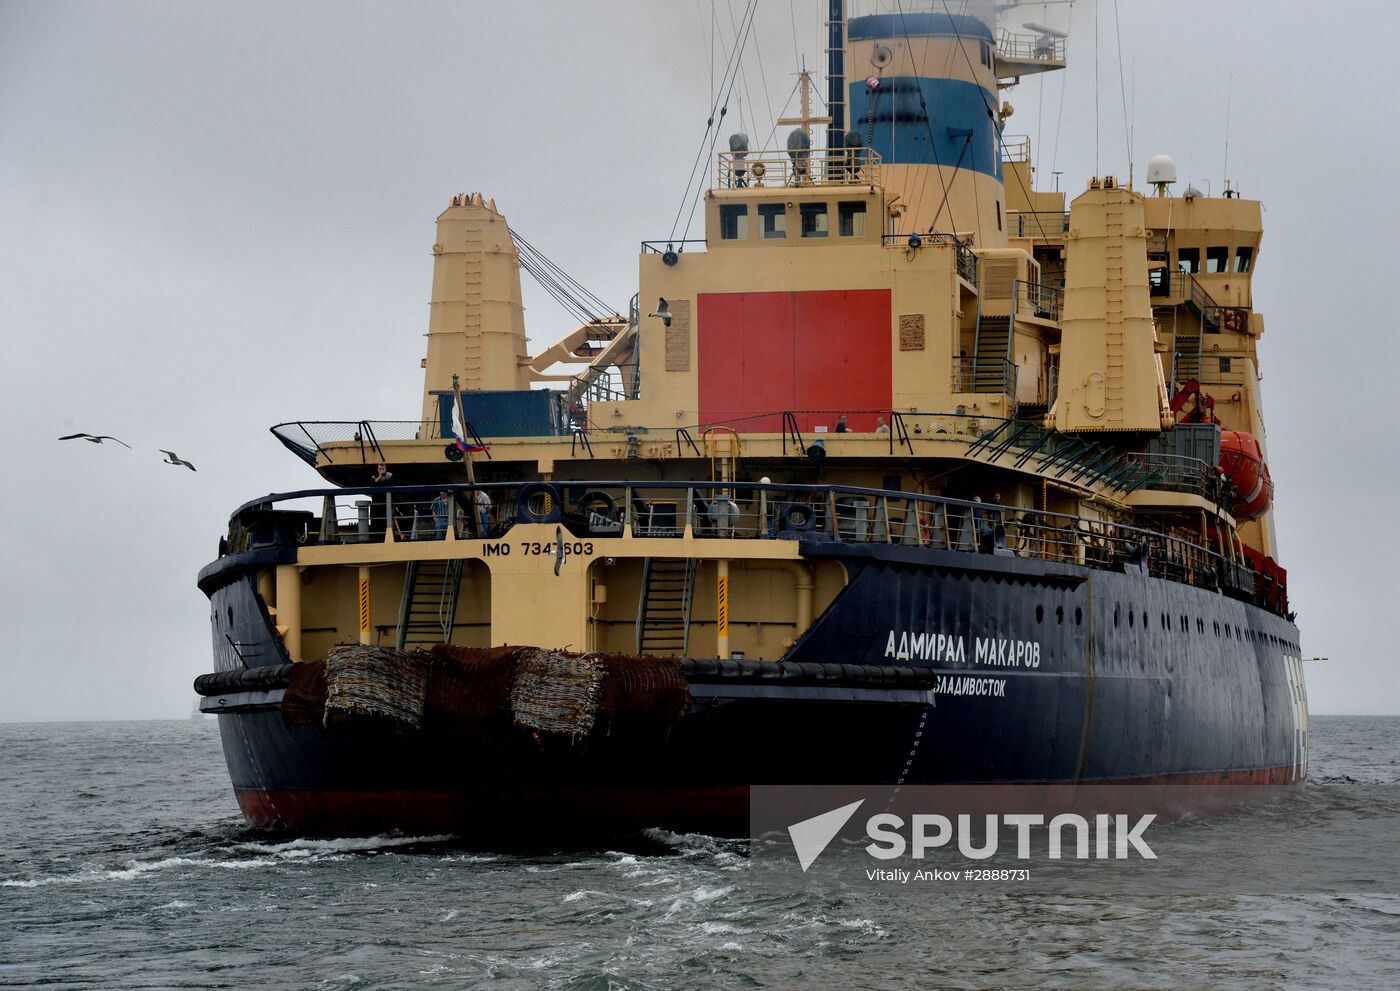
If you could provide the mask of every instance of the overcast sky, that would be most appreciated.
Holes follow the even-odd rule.
[[[459,190],[492,195],[515,228],[601,297],[622,308],[635,289],[637,242],[668,235],[705,123],[710,85],[710,0],[351,4],[0,2],[0,407],[8,434],[0,502],[0,719],[183,717],[193,705],[191,678],[212,667],[206,601],[193,585],[237,504],[265,492],[315,485],[317,477],[266,432],[287,419],[416,418],[436,216]],[[1391,638],[1400,592],[1395,429],[1394,235],[1400,224],[1391,174],[1400,158],[1390,55],[1371,39],[1400,37],[1400,6],[1392,3],[1136,2],[1098,4],[1098,142],[1095,138],[1095,2],[1073,4],[1029,4],[1024,20],[1070,22],[1070,70],[1007,92],[1017,111],[1006,130],[1035,138],[1042,182],[1076,193],[1095,170],[1128,174],[1124,119],[1130,117],[1137,177],[1155,152],[1175,155],[1183,180],[1219,192],[1226,171],[1267,212],[1254,296],[1269,325],[1261,349],[1279,544],[1307,654],[1331,657],[1306,668],[1314,712],[1400,712],[1400,679]],[[764,0],[729,119],[760,142],[791,92],[798,60],[820,69],[822,0]],[[573,327],[565,313],[526,280],[527,329],[539,349]],[[73,430],[117,434],[136,449],[56,441]],[[199,466],[197,474],[163,464],[156,447],[173,449]],[[730,5],[714,5],[728,42]]]

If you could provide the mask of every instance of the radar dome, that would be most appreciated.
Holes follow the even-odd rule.
[[[1147,183],[1175,183],[1177,179],[1177,172],[1175,162],[1169,155],[1160,154],[1153,157],[1150,161],[1147,168]]]

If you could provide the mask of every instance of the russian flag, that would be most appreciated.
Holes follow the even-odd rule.
[[[456,400],[454,414],[454,422],[455,434],[452,441],[458,449],[465,454],[484,453],[488,450],[487,446],[470,443],[464,439],[469,434],[465,428],[465,415],[460,390],[456,395]]]
[[[486,446],[473,444],[465,442],[460,436],[454,436],[453,441],[456,447],[464,453],[485,453],[488,449]]]

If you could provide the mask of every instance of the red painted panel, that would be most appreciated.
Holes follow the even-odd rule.
[[[720,383],[731,382],[739,388],[725,402],[734,412],[729,414],[735,428],[745,432],[779,431],[782,427],[769,425],[768,412],[791,408],[796,399],[793,386],[792,304],[789,293],[754,293],[742,295],[743,317],[738,336],[719,358],[721,365],[739,371],[738,376],[722,374],[713,381]],[[756,421],[746,418],[760,416]]]
[[[853,431],[873,431],[878,413],[889,411],[891,400],[890,296],[887,290],[840,290],[794,293],[700,294],[698,304],[698,383],[701,423],[729,423],[742,432],[779,432],[782,411],[795,411],[804,433],[821,423],[834,430],[837,416],[844,412]]]
[[[891,401],[891,364],[890,307],[888,291],[861,290],[800,293],[795,295],[795,342],[798,367],[796,397],[799,409],[822,411],[799,419],[805,431],[822,422],[834,427],[837,416],[846,412],[850,429],[859,432],[874,431],[878,412],[888,413]]]

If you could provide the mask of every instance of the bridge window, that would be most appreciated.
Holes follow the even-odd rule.
[[[819,203],[805,203],[800,205],[801,236],[805,238],[812,237],[827,237],[829,232],[829,224],[827,204],[822,202]]]
[[[1219,359],[1219,370],[1223,373],[1227,373],[1231,371],[1232,359],[1226,356],[1221,356]]]
[[[838,204],[839,234],[843,237],[860,237],[866,235],[866,202],[842,202]]]
[[[1235,272],[1243,274],[1249,273],[1252,262],[1253,247],[1243,246],[1237,249],[1235,260]]]
[[[1200,248],[1179,248],[1178,253],[1178,269],[1182,272],[1194,274],[1200,272]]]
[[[719,206],[720,228],[721,239],[729,240],[734,239],[748,239],[748,208],[746,204],[728,204]]]
[[[771,203],[758,205],[758,213],[764,238],[786,238],[786,209],[783,203]]]
[[[1229,257],[1229,248],[1225,246],[1207,247],[1206,262],[1206,273],[1223,273],[1228,271]]]

